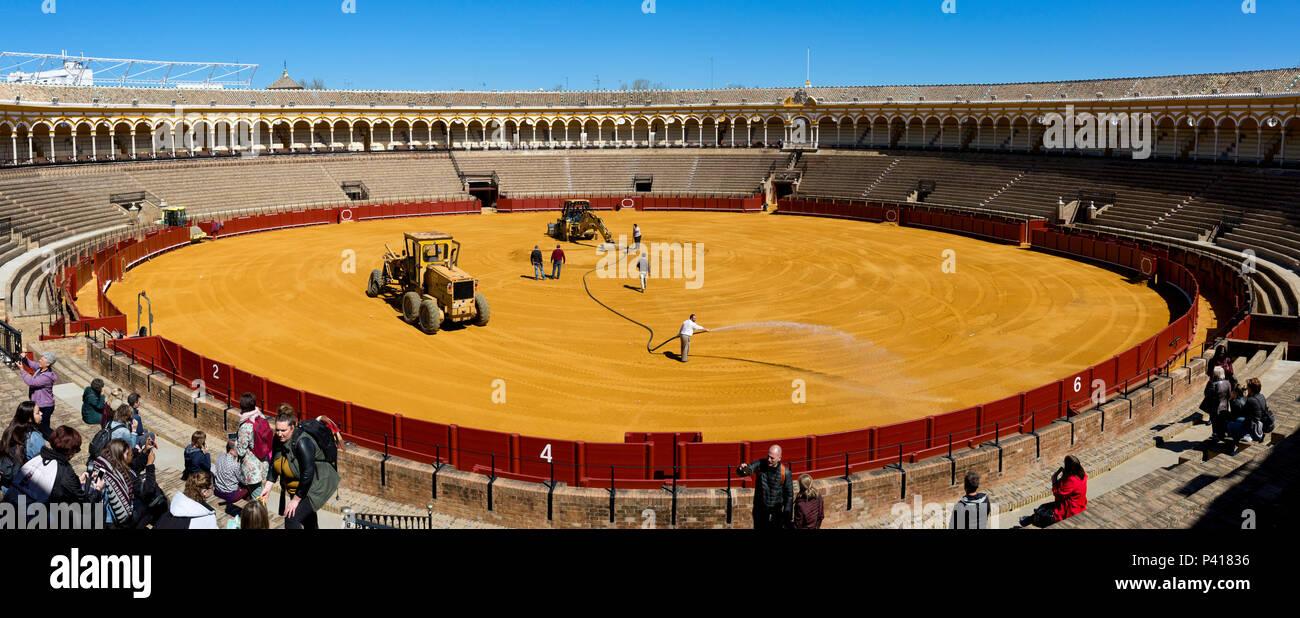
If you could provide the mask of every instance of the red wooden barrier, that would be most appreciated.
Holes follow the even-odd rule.
[[[450,426],[446,424],[402,417],[399,422],[399,429],[402,436],[400,455],[424,463],[446,463],[450,461]],[[352,411],[355,415],[355,405]]]
[[[275,414],[279,405],[283,403],[289,404],[295,411],[299,411],[303,409],[303,391],[289,387],[279,383],[267,379],[265,382],[266,394],[266,409],[263,411],[269,414]]]
[[[266,379],[232,366],[231,370],[232,378],[232,394],[236,397],[232,405],[237,405],[238,397],[247,392],[253,394],[257,400],[259,408],[266,410]]]
[[[319,395],[304,390],[302,408],[298,410],[301,418],[315,418],[322,415],[327,416],[336,423],[341,425],[348,416],[347,411],[348,403],[340,400]],[[402,446],[399,442],[398,446]]]
[[[646,443],[600,443],[578,442],[580,468],[578,485],[583,486],[608,486],[612,473],[617,487],[621,483],[624,488],[647,488],[661,485],[662,481],[653,480],[650,474],[650,445]]]
[[[1048,419],[1053,420],[1061,416],[1063,380],[1030,390],[1024,393],[1023,406],[1021,419],[1027,418],[1029,414],[1034,414],[1037,419]]]
[[[231,365],[202,356],[202,372],[200,377],[209,394],[216,398],[229,403],[238,404],[238,395],[235,396],[233,403],[230,396],[233,386],[233,373]]]
[[[506,471],[510,470],[511,444],[511,435],[500,432],[462,427],[457,427],[456,433],[457,443],[458,469],[466,471],[480,471],[484,474],[489,474],[493,467],[497,470]],[[495,454],[495,462],[491,456]]]
[[[681,483],[687,485],[716,485],[727,482],[728,471],[746,460],[746,444],[742,442],[705,442],[703,443],[681,443],[677,445],[678,461],[681,468]],[[739,487],[744,479],[733,472],[731,476],[733,486]]]
[[[395,420],[393,415],[367,407],[351,404],[350,409],[350,417],[344,430],[351,435],[353,441],[376,450],[383,451],[385,444],[385,435],[389,436],[388,445],[392,447],[396,433]],[[272,406],[278,406],[275,396],[271,396],[270,402]],[[273,382],[268,382],[268,390],[272,390]]]
[[[992,440],[995,434],[999,437],[1017,433],[1020,429],[1023,400],[1023,393],[1002,399],[980,406],[980,413],[979,432],[975,439],[980,442]]]
[[[808,435],[782,439],[753,441],[749,441],[749,452],[755,459],[765,457],[771,445],[779,445],[782,450],[782,461],[790,466],[793,473],[799,473],[808,472],[811,468],[810,460],[812,456],[811,444]]]
[[[910,452],[924,447],[927,439],[927,423],[925,419],[917,419],[893,424],[877,427],[874,436],[871,459],[875,460],[890,459],[897,460],[900,450],[905,455]]]
[[[519,480],[528,480],[534,482],[549,481],[552,469],[556,480],[572,485],[577,485],[577,442],[573,441],[529,436],[516,436],[515,468],[511,470]]]

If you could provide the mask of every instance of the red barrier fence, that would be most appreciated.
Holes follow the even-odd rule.
[[[1154,336],[1127,351],[1050,384],[978,406],[896,424],[836,433],[739,442],[703,442],[700,433],[626,433],[622,443],[598,443],[553,439],[470,428],[408,418],[292,388],[197,354],[159,336],[109,341],[109,347],[179,382],[194,385],[201,379],[209,397],[236,404],[239,393],[252,392],[262,410],[271,412],[281,403],[288,403],[304,417],[327,415],[339,423],[347,441],[425,463],[449,463],[457,469],[528,481],[562,482],[580,486],[655,487],[665,484],[742,487],[746,480],[735,475],[735,465],[763,457],[769,445],[780,444],[793,470],[824,478],[920,460],[1036,429],[1090,406],[1096,390],[1106,399],[1141,385],[1166,370],[1187,350],[1195,331],[1199,277],[1160,248],[1042,227],[1036,222],[1012,221],[975,215],[912,209],[902,204],[796,202],[782,208],[827,216],[918,224],[1011,242],[1027,237],[1038,247],[1139,272],[1178,287],[1192,299],[1189,310]],[[458,211],[455,204],[415,207],[396,205],[352,213],[361,218]],[[1235,273],[1221,263],[1205,261],[1193,264],[1199,273],[1227,292],[1243,291],[1230,282]],[[248,217],[239,230],[273,229],[299,213]],[[96,254],[94,262],[108,264],[129,245]],[[302,216],[298,221],[339,221],[337,208],[331,216]],[[1243,320],[1230,333],[1248,334],[1249,320]],[[542,202],[521,199],[519,211]],[[660,208],[651,197],[644,208]]]
[[[762,210],[763,197],[697,197],[689,195],[673,196],[652,196],[636,195],[609,197],[587,197],[577,195],[570,197],[520,198],[507,197],[498,199],[497,210],[501,212],[532,211],[558,211],[566,199],[589,199],[594,210],[620,210],[624,209],[645,210],[746,212]]]

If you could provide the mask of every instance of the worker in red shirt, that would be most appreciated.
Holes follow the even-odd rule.
[[[565,260],[565,254],[558,243],[551,255],[552,273],[552,278],[558,280],[560,277],[561,267]]]

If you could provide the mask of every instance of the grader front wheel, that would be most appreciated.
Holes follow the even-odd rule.
[[[384,279],[382,271],[377,268],[370,273],[366,294],[372,298],[379,296],[384,286]]]
[[[426,299],[421,302],[419,307],[418,324],[420,329],[427,334],[435,334],[439,329],[443,320],[443,313],[435,301]]]
[[[475,293],[476,316],[473,323],[478,326],[486,326],[490,319],[490,309],[485,297],[480,293]]]
[[[413,291],[407,291],[402,298],[402,311],[404,320],[409,323],[414,324],[417,322],[419,315],[419,310],[422,300],[421,296],[417,293]]]

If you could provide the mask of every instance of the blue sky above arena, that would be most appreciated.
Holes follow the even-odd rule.
[[[667,88],[782,87],[803,84],[806,47],[812,47],[812,81],[815,86],[1033,81],[1236,71],[1300,65],[1300,2],[1293,0],[1099,0],[1079,3],[1056,0],[950,0],[955,13],[944,13],[944,0],[883,0],[787,2],[760,0],[653,0],[653,13],[648,0],[498,1],[465,2],[377,0],[216,1],[0,0],[6,51],[84,54],[101,57],[260,64],[253,86],[261,88],[280,76],[282,61],[299,81],[320,77],[328,88],[474,90],[598,89],[609,90],[642,78]]]

